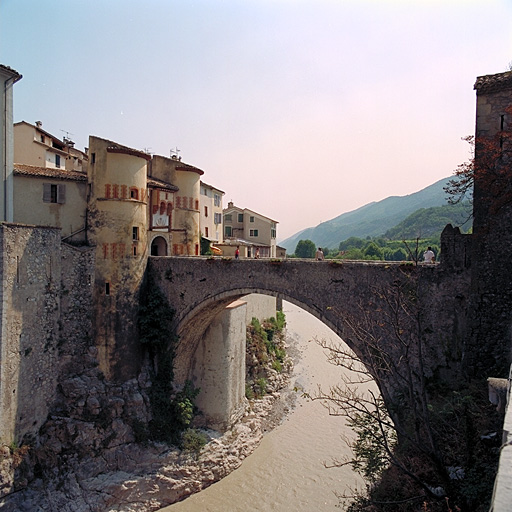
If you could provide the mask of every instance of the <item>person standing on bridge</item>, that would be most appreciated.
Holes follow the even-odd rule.
[[[237,259],[238,260],[240,256],[240,252],[239,247],[238,245],[235,252],[235,259]]]
[[[434,263],[435,261],[435,254],[432,250],[430,246],[429,246],[423,255],[425,264],[426,263]]]
[[[316,259],[319,261],[323,261],[324,259],[324,254],[321,247],[319,247],[316,252]]]

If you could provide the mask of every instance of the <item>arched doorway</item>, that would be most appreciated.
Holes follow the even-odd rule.
[[[168,250],[167,241],[162,236],[158,236],[153,239],[153,240],[151,244],[151,255],[154,256],[167,256],[168,254]]]

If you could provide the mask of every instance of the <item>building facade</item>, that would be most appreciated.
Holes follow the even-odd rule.
[[[2,171],[2,178],[0,181],[0,220],[11,222],[13,221],[13,167],[14,157],[13,153],[14,145],[13,118],[13,85],[23,77],[20,74],[11,68],[0,64],[0,82],[2,85],[0,88],[0,105],[1,109],[0,118],[0,163]]]
[[[255,258],[253,257],[270,258],[276,258],[277,221],[271,219],[252,210],[235,206],[233,202],[229,202],[227,208],[223,210],[224,228],[224,243],[222,246],[223,250],[230,253],[233,247],[238,247],[241,252],[242,257]]]
[[[79,150],[74,147],[74,143],[71,139],[67,138],[60,139],[42,129],[42,122],[38,121],[33,125],[23,121],[14,124],[14,162],[41,167],[65,170],[83,171],[87,171],[87,164],[88,158],[86,153]]]
[[[224,192],[219,189],[200,181],[200,228],[201,236],[211,244],[215,245],[223,241],[223,200]]]

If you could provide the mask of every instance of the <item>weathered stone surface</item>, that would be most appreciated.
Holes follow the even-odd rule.
[[[129,443],[102,450],[100,454],[68,460],[67,472],[45,481],[35,481],[31,488],[3,498],[0,504],[4,512],[53,512],[57,510],[64,512],[104,512],[108,510],[123,512],[150,512],[171,504],[212,484],[236,469],[241,463],[260,443],[265,427],[265,421],[280,395],[274,394],[254,402],[240,423],[220,437],[212,438],[198,457],[158,444],[145,447]],[[85,424],[77,424],[70,420],[66,422],[66,434],[77,437],[77,443],[91,444],[93,440],[87,437],[92,433]],[[9,449],[3,448],[0,470],[9,465]],[[122,428],[122,422],[117,421],[118,428]],[[58,443],[51,447],[59,449]]]

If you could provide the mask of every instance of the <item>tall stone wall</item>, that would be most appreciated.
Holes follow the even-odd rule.
[[[0,410],[2,415],[0,423],[0,438],[3,443],[19,442],[22,438],[35,435],[47,417],[49,405],[54,399],[59,363],[59,332],[61,277],[60,229],[0,224],[1,281],[0,396]]]
[[[512,132],[512,114],[508,110],[512,105],[512,71],[478,78],[475,86],[477,97],[475,162],[479,172],[474,179],[474,220],[473,224],[472,271],[471,323],[465,362],[467,373],[486,376],[506,377],[511,363],[512,325],[512,261],[508,250],[512,245],[512,202],[510,141],[509,137]],[[490,159],[490,148],[502,146],[501,156]]]

